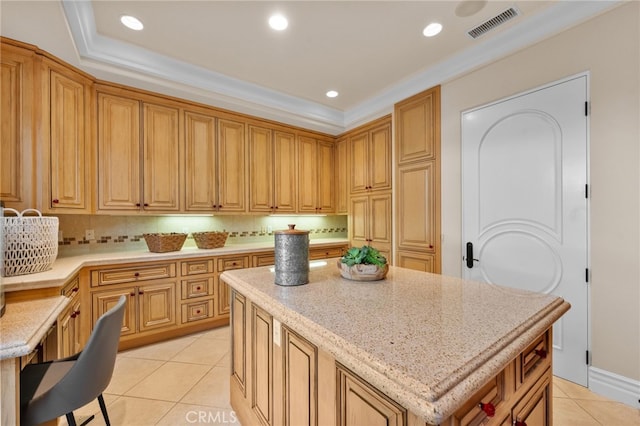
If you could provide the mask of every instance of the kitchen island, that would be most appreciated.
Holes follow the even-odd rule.
[[[488,419],[490,424],[551,424],[551,406],[552,324],[569,309],[569,304],[557,297],[393,267],[385,280],[373,282],[348,281],[341,277],[333,259],[311,268],[307,285],[288,287],[275,286],[273,268],[265,267],[223,272],[220,278],[233,288],[231,300],[232,352],[231,403],[243,424],[339,425],[354,424],[476,424]]]

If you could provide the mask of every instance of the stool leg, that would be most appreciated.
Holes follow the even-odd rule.
[[[72,412],[66,414],[66,418],[67,420],[68,426],[76,426],[76,423],[75,418]]]
[[[102,413],[105,421],[106,426],[110,426],[110,422],[108,416],[106,407],[102,393],[98,396],[98,400],[100,407]]]

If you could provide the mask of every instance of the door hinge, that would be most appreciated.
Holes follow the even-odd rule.
[[[588,199],[589,197],[589,185],[587,184],[585,184],[585,198]]]
[[[585,101],[584,106],[584,110],[585,116],[588,116],[589,114],[589,105],[588,101]]]
[[[587,267],[585,270],[585,279],[586,283],[589,283],[589,270]]]
[[[591,364],[590,363],[590,356],[589,356],[590,354],[588,350],[586,352],[586,358],[585,360],[587,365]]]

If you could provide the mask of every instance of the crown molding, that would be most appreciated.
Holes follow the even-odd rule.
[[[240,80],[165,56],[134,45],[100,35],[96,30],[93,8],[90,1],[62,0],[63,9],[82,65],[136,84],[142,83],[148,87],[161,88],[170,95],[186,97],[193,100],[330,134],[336,135],[391,112],[395,103],[435,85],[441,84],[580,23],[621,3],[621,0],[583,1],[561,1],[493,38],[482,41],[444,61],[398,82],[350,109],[343,111]]]

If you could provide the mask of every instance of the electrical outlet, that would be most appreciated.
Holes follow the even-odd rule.
[[[60,242],[64,241],[63,236],[63,232],[64,231],[60,230],[58,232],[58,241]]]
[[[95,234],[93,229],[89,229],[85,230],[85,240],[95,240]]]

